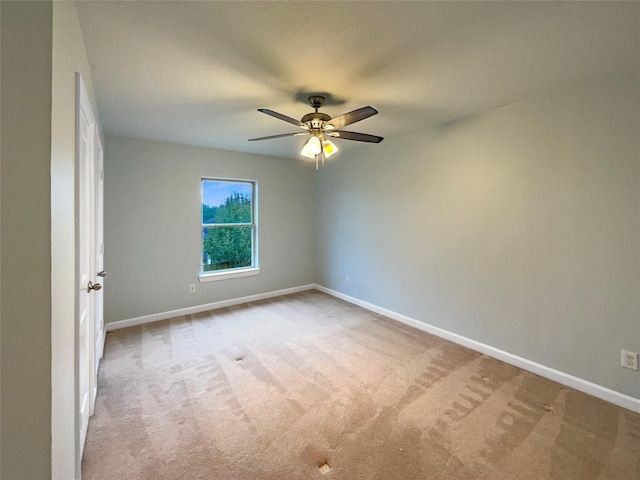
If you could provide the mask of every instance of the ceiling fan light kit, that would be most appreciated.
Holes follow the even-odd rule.
[[[309,139],[307,143],[304,148],[305,149],[310,153],[314,155],[319,155],[322,151],[322,145],[319,137],[318,136],[312,135]]]
[[[337,153],[338,149],[336,145],[332,142],[329,140],[325,140],[322,144],[324,156],[327,158],[329,158],[336,153]]]
[[[380,143],[384,137],[361,133],[338,130],[343,127],[370,117],[379,113],[376,109],[370,106],[362,107],[332,119],[329,115],[318,111],[320,107],[324,104],[325,98],[319,95],[313,95],[308,98],[309,105],[316,111],[304,115],[300,121],[293,118],[268,109],[257,109],[261,112],[302,128],[304,132],[296,132],[249,139],[249,141],[256,141],[302,135],[309,135],[310,137],[304,145],[300,153],[302,156],[316,161],[316,170],[321,162],[324,166],[324,160],[338,152],[337,146],[327,137],[371,143]]]

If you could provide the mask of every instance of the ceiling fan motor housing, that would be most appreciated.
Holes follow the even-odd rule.
[[[308,102],[311,107],[315,109],[315,113],[309,113],[302,117],[301,122],[305,123],[313,129],[321,129],[324,123],[332,119],[330,116],[326,114],[318,112],[318,109],[324,104],[325,98],[319,95],[313,95],[308,97]]]
[[[322,113],[318,112],[314,112],[305,115],[302,117],[301,122],[310,125],[311,128],[315,129],[322,128],[323,124],[332,119],[329,115]]]

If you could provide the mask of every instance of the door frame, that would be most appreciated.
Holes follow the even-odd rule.
[[[104,177],[104,151],[97,122],[96,120],[94,140],[95,146],[94,155],[94,221],[95,230],[94,237],[94,272],[104,272],[104,197],[103,193]],[[96,276],[96,281],[102,285],[102,289],[93,293],[95,303],[92,342],[93,351],[92,352],[93,366],[91,374],[92,380],[90,415],[93,415],[97,396],[97,378],[100,361],[103,357],[105,341],[104,318],[104,292],[105,280],[104,276]]]

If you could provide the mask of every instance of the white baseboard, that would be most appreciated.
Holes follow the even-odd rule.
[[[112,331],[133,326],[145,324],[168,319],[217,309],[241,304],[280,296],[309,290],[317,288],[315,284],[306,285],[258,294],[226,300],[200,305],[153,314],[112,322],[106,324],[106,331]]]
[[[537,363],[491,346],[425,323],[395,312],[355,298],[319,285],[314,285],[317,290],[405,324],[484,354],[574,389],[591,395],[640,414],[640,399],[635,398],[563,372]]]

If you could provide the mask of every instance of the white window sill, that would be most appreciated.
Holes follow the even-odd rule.
[[[212,273],[200,274],[199,279],[200,283],[203,283],[215,281],[256,275],[260,273],[260,268],[247,268],[245,269],[241,269],[224,271]]]

